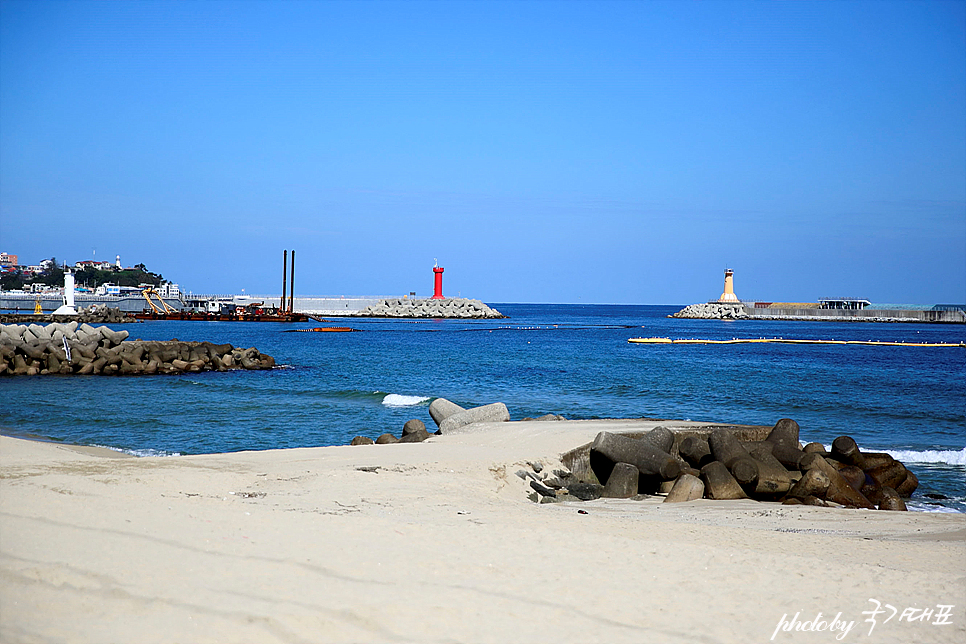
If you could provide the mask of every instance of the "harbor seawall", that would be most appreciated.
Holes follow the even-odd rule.
[[[113,296],[109,295],[101,296],[82,293],[75,293],[75,307],[80,308],[86,308],[95,305],[118,309],[123,313],[139,313],[148,306],[143,296]],[[0,311],[30,313],[34,312],[37,294],[12,293],[0,290]],[[57,292],[40,294],[40,302],[42,310],[46,313],[51,313],[63,304],[63,296]],[[174,309],[179,310],[183,307],[181,300],[174,298],[164,298],[165,302]]]
[[[966,312],[959,310],[921,310],[899,309],[875,309],[853,310],[805,308],[762,308],[744,307],[750,319],[767,320],[772,319],[834,321],[898,322],[949,323],[966,323]]]
[[[710,302],[690,305],[670,316],[675,318],[774,320],[853,322],[897,322],[966,324],[966,313],[962,310],[868,308],[864,309],[825,309],[814,307],[764,307],[760,308],[744,303],[731,303]]]

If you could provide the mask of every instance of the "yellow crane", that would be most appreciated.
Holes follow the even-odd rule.
[[[176,310],[166,303],[160,295],[151,287],[147,287],[142,290],[142,294],[148,304],[155,314],[165,314],[176,313]],[[162,309],[160,309],[152,302],[151,297],[153,295],[161,305]]]

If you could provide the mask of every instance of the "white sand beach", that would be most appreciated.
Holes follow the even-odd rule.
[[[528,486],[513,473],[534,460],[555,468],[562,453],[592,440],[599,430],[652,429],[654,421],[509,422],[415,444],[332,447],[158,458],[132,458],[113,452],[0,437],[0,641],[7,643],[54,642],[261,642],[966,642],[966,514],[896,513],[706,500],[664,505],[659,498],[536,505],[527,499]],[[775,630],[780,624],[810,621],[826,630]],[[933,609],[930,618],[909,622],[910,609]],[[884,607],[875,624],[865,621],[876,603]],[[854,622],[848,634],[828,630],[834,624]]]

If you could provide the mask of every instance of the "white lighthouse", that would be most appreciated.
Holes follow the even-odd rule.
[[[69,268],[65,268],[64,273],[64,284],[63,305],[53,312],[53,315],[77,315],[75,308],[75,280],[74,275]]]

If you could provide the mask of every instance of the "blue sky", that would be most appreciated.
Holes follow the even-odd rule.
[[[193,292],[278,292],[283,248],[298,250],[297,295],[431,295],[434,258],[445,268],[444,293],[496,302],[691,303],[719,296],[724,267],[733,267],[739,298],[807,302],[828,295],[854,295],[880,302],[966,302],[966,2],[129,2],[0,2],[0,249],[31,263],[52,255],[69,261],[120,256],[125,265],[142,262]]]

